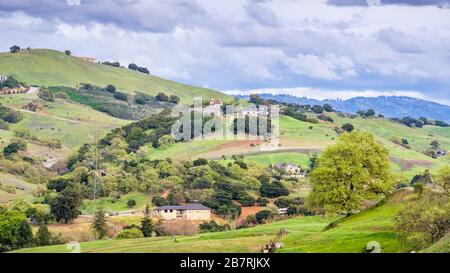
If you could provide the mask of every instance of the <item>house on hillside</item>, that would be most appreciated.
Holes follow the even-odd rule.
[[[94,63],[96,63],[96,59],[91,57],[77,57],[77,58],[87,62]]]
[[[200,204],[189,204],[182,206],[162,206],[155,209],[153,213],[156,218],[164,220],[178,220],[199,221],[209,221],[211,218],[211,209]]]
[[[215,98],[211,98],[209,104],[210,106],[214,106],[218,105],[219,106],[223,106],[223,101],[220,99]]]
[[[203,115],[207,115],[222,116],[222,111],[223,101],[219,99],[212,98],[209,103],[209,105],[203,108]]]
[[[244,116],[253,117],[263,116],[267,116],[270,114],[267,108],[265,107],[258,107],[260,108],[252,107],[248,107],[247,109],[243,109],[240,114]]]
[[[272,165],[272,169],[276,170],[281,173],[281,174],[286,176],[299,178],[302,179],[306,177],[307,171],[302,169],[299,165],[287,163],[277,163]]]

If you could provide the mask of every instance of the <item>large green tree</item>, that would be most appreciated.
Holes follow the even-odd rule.
[[[392,188],[392,177],[390,171],[390,163],[388,150],[380,143],[375,140],[374,136],[366,132],[355,131],[351,133],[344,133],[338,140],[336,144],[328,147],[318,159],[317,166],[311,174],[311,180],[313,187],[313,192],[311,198],[314,205],[323,209],[328,212],[332,212],[350,214],[361,209],[365,200],[377,200]]]
[[[32,240],[32,231],[31,227],[26,218],[24,214],[18,211],[4,211],[0,213],[0,252],[22,247],[30,244]]]
[[[83,196],[78,188],[70,186],[61,191],[60,193],[56,198],[52,200],[51,205],[51,212],[55,217],[58,222],[63,221],[66,223],[70,223],[81,214],[78,208],[82,205]]]

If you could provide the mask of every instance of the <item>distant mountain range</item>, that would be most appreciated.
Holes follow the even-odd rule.
[[[448,106],[420,99],[401,96],[390,96],[368,97],[357,97],[345,100],[333,99],[319,100],[282,94],[278,95],[268,94],[257,94],[262,98],[267,100],[270,99],[282,102],[301,104],[320,105],[327,103],[331,104],[336,110],[348,113],[355,113],[359,110],[373,109],[378,113],[390,118],[401,118],[407,116],[418,118],[422,116],[435,120],[450,121],[450,106]],[[250,97],[241,95],[239,98],[247,99]]]

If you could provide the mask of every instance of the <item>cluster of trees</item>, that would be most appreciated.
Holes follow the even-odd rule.
[[[441,149],[441,145],[439,141],[438,140],[434,140],[432,141],[431,142],[429,148],[423,152],[426,155],[436,159],[437,158],[441,156],[447,155],[449,153],[445,150]]]
[[[403,124],[409,127],[421,128],[426,125],[429,125],[441,127],[449,127],[450,125],[444,121],[427,119],[426,117],[422,117],[418,118],[418,119],[407,116],[400,119],[398,118],[394,118],[390,120],[392,120]]]
[[[0,81],[0,89],[5,88],[16,88],[20,86],[20,82],[16,80],[13,76],[8,76],[5,81]]]
[[[10,143],[3,148],[3,155],[5,156],[9,156],[16,153],[20,151],[26,151],[27,147],[27,143],[21,140],[16,139],[12,139]]]
[[[401,146],[407,149],[411,149],[410,144],[409,146],[409,142],[408,140],[404,138],[400,138],[396,136],[395,136],[391,138],[391,141],[396,144]]]
[[[101,64],[106,65],[114,67],[119,67],[121,66],[119,62],[115,61],[117,62],[112,62],[106,61]]]
[[[48,102],[54,102],[55,100],[53,95],[54,94],[50,92],[46,89],[42,88],[39,90],[38,97],[41,99]]]
[[[164,93],[158,93],[155,97],[156,101],[163,102],[168,102],[172,103],[177,104],[180,102],[180,98],[179,97],[175,95],[171,95],[169,96]]]
[[[367,110],[358,110],[357,113],[359,116],[364,117],[373,117],[377,114],[376,113],[374,109],[369,109]]]
[[[39,228],[36,234],[34,235],[30,224],[28,221],[26,216],[23,212],[15,210],[7,210],[4,208],[0,208],[0,252],[4,252],[26,247],[30,247],[52,245],[61,243],[61,238],[52,235],[49,231],[44,221],[39,223]]]
[[[111,116],[123,119],[136,120],[149,116],[157,112],[156,108],[170,109],[173,106],[169,103],[165,104],[160,104],[156,103],[152,96],[150,100],[147,98],[145,102],[152,106],[154,105],[159,107],[141,107],[141,104],[136,101],[136,96],[132,99],[130,95],[119,91],[114,85],[109,85],[105,87],[99,87],[88,84],[81,84],[79,88],[59,87],[49,87],[48,89],[55,97],[63,97],[90,107],[96,110],[106,113]]]
[[[216,222],[217,221],[212,220],[209,222],[205,222],[199,225],[199,227],[200,233],[209,232],[217,232],[230,230],[231,228],[229,224],[225,224],[221,225]]]
[[[48,202],[57,221],[69,222],[79,215],[78,208],[82,199],[95,197],[119,196],[136,190],[157,195],[152,202],[156,205],[178,205],[190,202],[199,202],[215,210],[219,214],[230,218],[234,218],[240,215],[241,206],[252,206],[269,202],[261,198],[275,198],[289,194],[287,183],[263,168],[248,165],[236,156],[233,161],[225,165],[218,162],[199,159],[193,161],[175,162],[169,159],[161,160],[149,160],[148,156],[152,149],[157,149],[166,144],[162,139],[170,138],[170,130],[175,118],[170,117],[170,113],[166,111],[141,121],[136,122],[114,130],[96,144],[84,145],[76,156],[71,158],[68,165],[70,172],[62,176],[49,180],[48,189],[58,193],[57,197]],[[99,177],[98,170],[93,166],[98,166],[105,175],[101,177],[101,183],[98,183]],[[159,196],[163,191],[170,191],[166,199]],[[98,163],[92,165],[93,160]]]
[[[145,67],[140,67],[137,65],[133,63],[129,64],[128,67],[129,69],[137,71],[142,73],[149,74],[150,74],[149,70]]]
[[[18,111],[16,111],[7,107],[1,106],[0,107],[0,119],[8,123],[16,123],[20,122],[23,118],[23,115]]]
[[[118,89],[113,85],[109,84],[111,85],[107,85],[103,90],[109,93],[113,94],[113,97],[118,100],[124,101],[128,101],[128,95],[125,93],[116,90]]]
[[[415,184],[416,198],[408,201],[408,205],[399,212],[395,219],[395,227],[399,235],[400,242],[408,249],[417,251],[425,248],[436,242],[444,236],[450,231],[450,166],[445,166],[439,170],[434,177],[427,173],[417,178]]]

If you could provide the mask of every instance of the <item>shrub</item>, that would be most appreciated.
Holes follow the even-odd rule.
[[[116,87],[113,85],[109,85],[105,87],[105,91],[106,91],[113,94],[116,92]]]
[[[253,197],[244,192],[239,195],[239,199],[238,199],[242,205],[243,206],[254,206],[256,201],[257,200]]]
[[[209,221],[211,222],[203,222],[203,223],[199,225],[199,228],[201,233],[208,232],[217,232],[230,230],[231,228],[229,224],[220,225],[218,224],[213,220]]]
[[[258,197],[256,201],[256,204],[259,206],[266,206],[269,202],[270,201],[266,198],[262,197]]]
[[[198,177],[193,181],[192,186],[193,189],[208,189],[212,187],[212,181],[206,177]]]
[[[127,206],[130,208],[132,208],[136,206],[137,202],[133,199],[129,199],[127,202]]]
[[[303,199],[299,197],[295,198],[283,197],[281,197],[275,201],[274,204],[279,208],[286,208],[290,206],[291,205],[302,205],[304,204],[304,200]]]
[[[167,200],[161,196],[154,196],[152,199],[152,204],[156,206],[164,206],[169,204]]]
[[[330,122],[334,122],[333,118],[330,117],[326,115],[322,114],[321,114],[317,116],[318,119],[323,121]]]
[[[349,123],[346,123],[342,125],[341,129],[347,132],[352,132],[354,130],[354,126],[353,125]]]
[[[23,116],[20,112],[16,111],[13,110],[3,106],[0,106],[0,118],[4,121],[10,123],[16,123],[20,122],[23,118]]]
[[[9,130],[9,124],[3,120],[0,120],[0,129],[3,130]]]
[[[163,102],[168,102],[170,98],[166,94],[162,93],[158,93],[156,97],[155,95],[155,99],[158,101]]]
[[[52,102],[54,102],[55,101],[52,93],[50,92],[46,89],[40,89],[38,95],[39,98],[45,101]]]
[[[180,102],[180,98],[178,96],[172,95],[171,95],[169,99],[170,104],[171,103],[178,104]]]
[[[125,229],[120,232],[117,236],[116,239],[129,239],[140,238],[144,238],[143,234],[140,229],[135,228],[131,228],[129,229]]]
[[[262,224],[266,222],[269,219],[273,217],[273,213],[269,210],[263,210],[255,214],[255,219],[258,224]]]
[[[115,99],[123,101],[128,101],[128,95],[122,92],[116,91],[113,96]]]
[[[155,99],[151,96],[147,94],[140,92],[136,92],[135,96],[134,97],[134,101],[138,104],[142,105],[146,104],[146,103],[154,100]]]
[[[6,156],[16,153],[19,151],[24,151],[27,149],[27,145],[26,142],[19,140],[13,140],[12,142],[3,149],[3,154]]]
[[[260,192],[262,197],[274,198],[282,196],[286,196],[289,195],[289,190],[284,187],[281,182],[277,181],[275,181],[271,183],[262,183],[260,188]]]

